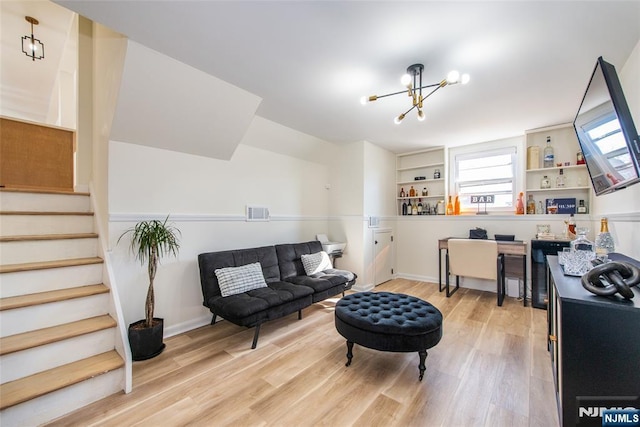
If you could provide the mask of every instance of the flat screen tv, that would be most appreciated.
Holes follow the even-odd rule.
[[[614,66],[599,57],[573,124],[588,170],[596,196],[618,190],[640,182],[640,156],[639,137]]]

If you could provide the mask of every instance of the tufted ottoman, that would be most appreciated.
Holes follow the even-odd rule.
[[[361,292],[348,295],[339,300],[335,308],[335,322],[337,331],[347,340],[347,361],[346,366],[350,366],[353,356],[352,351],[354,343],[370,348],[383,351],[400,352],[418,352],[420,358],[419,367],[419,380],[423,380],[427,350],[437,344],[442,336],[442,314],[438,309],[429,303],[418,298],[403,294],[384,292]]]

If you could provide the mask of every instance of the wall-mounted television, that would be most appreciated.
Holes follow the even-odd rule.
[[[614,66],[599,57],[573,124],[589,173],[595,194],[602,195],[627,187],[640,181],[640,154],[639,137]]]

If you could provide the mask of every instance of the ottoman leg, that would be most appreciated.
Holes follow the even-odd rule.
[[[345,366],[350,366],[353,356],[352,350],[353,348],[354,342],[347,341],[346,343],[347,345],[347,362]]]
[[[420,371],[419,377],[419,381],[422,381],[426,368],[425,363],[427,355],[427,351],[423,350],[418,352],[420,358],[419,365],[419,373]]]

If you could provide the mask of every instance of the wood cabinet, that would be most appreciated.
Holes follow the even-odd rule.
[[[577,156],[580,149],[572,124],[554,126],[526,131],[527,158],[525,164],[527,166],[525,184],[525,205],[529,196],[532,195],[537,208],[542,201],[543,214],[546,214],[546,199],[558,199],[575,198],[577,207],[581,199],[589,209],[590,203],[591,185],[586,164],[577,165]],[[550,137],[551,143],[554,150],[554,167],[543,168],[543,153],[546,145],[547,137]],[[562,169],[564,177],[564,187],[558,187],[555,182]],[[550,182],[550,188],[541,188],[541,182],[546,175]]]
[[[548,320],[549,338],[548,343],[553,370],[560,423],[565,426],[582,425],[602,426],[602,418],[594,413],[601,407],[640,407],[640,289],[634,287],[635,298],[628,301],[619,296],[605,297],[597,296],[584,289],[579,277],[565,276],[556,256],[547,256],[547,276],[549,291]],[[610,254],[611,259],[622,258],[620,254]]]
[[[396,196],[397,214],[402,216],[402,204],[409,201],[413,204],[419,201],[424,205],[429,204],[432,208],[439,202],[445,199],[445,156],[443,147],[437,147],[432,149],[396,155]],[[416,195],[412,197],[409,194],[411,187],[416,191]],[[423,191],[427,191],[427,196],[423,195]],[[404,191],[404,198],[400,195]],[[425,179],[415,179],[423,177]]]

